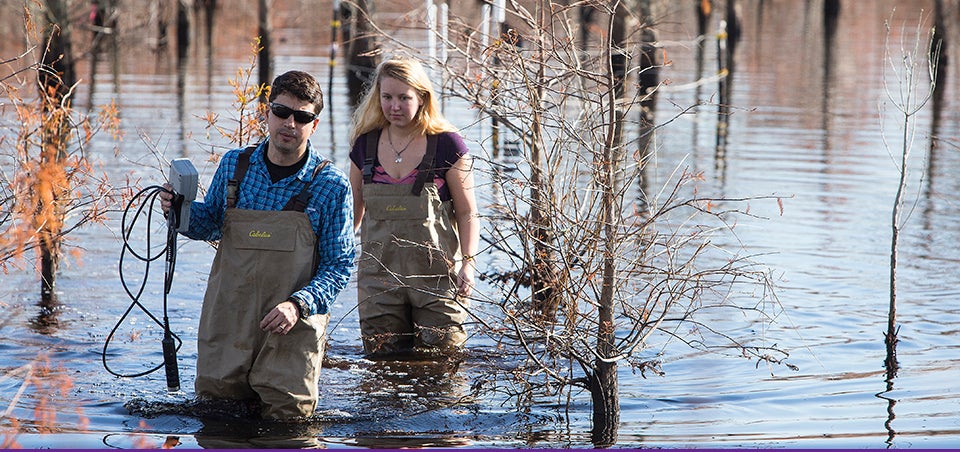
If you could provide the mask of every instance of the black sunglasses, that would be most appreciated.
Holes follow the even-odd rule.
[[[291,108],[281,104],[271,102],[269,106],[272,113],[281,119],[287,119],[292,114],[294,115],[294,119],[297,123],[306,124],[316,119],[318,115],[309,111],[299,110],[294,110]]]

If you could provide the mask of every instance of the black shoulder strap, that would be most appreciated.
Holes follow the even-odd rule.
[[[422,191],[423,187],[428,180],[432,181],[434,176],[435,168],[434,160],[435,161],[438,139],[438,135],[427,135],[427,147],[425,155],[418,168],[418,174],[412,189],[413,196],[419,196]]]
[[[258,145],[250,145],[239,155],[237,165],[233,177],[227,182],[227,195],[226,204],[228,208],[232,208],[236,206],[238,195],[239,185],[245,176],[249,166],[250,157]]]
[[[365,157],[363,169],[363,183],[367,184],[372,183],[373,169],[376,163],[379,139],[381,133],[381,129],[376,129],[366,134],[366,144]]]
[[[306,183],[300,193],[290,198],[284,208],[283,211],[291,211],[304,212],[308,204],[311,197],[309,190],[311,183]],[[313,172],[313,179],[315,179],[322,169],[328,165],[330,161],[325,159],[319,164],[315,168]]]

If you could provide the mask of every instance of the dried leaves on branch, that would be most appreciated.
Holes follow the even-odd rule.
[[[74,86],[66,87],[62,98],[58,93],[36,89],[43,73],[45,78],[56,77],[51,68],[43,65],[42,47],[33,46],[18,57],[5,61],[0,65],[9,76],[0,81],[0,95],[4,98],[2,114],[10,120],[4,121],[0,135],[0,229],[0,267],[7,271],[8,265],[23,260],[25,252],[39,247],[44,240],[60,239],[87,223],[103,221],[105,213],[118,204],[121,191],[112,186],[102,171],[95,167],[87,155],[87,147],[96,135],[105,133],[117,140],[121,137],[117,110],[114,104],[100,107],[93,116],[82,114],[70,106]],[[51,141],[50,136],[54,133],[63,138]]]

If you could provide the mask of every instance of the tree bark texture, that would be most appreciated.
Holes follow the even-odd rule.
[[[40,98],[43,103],[43,119],[40,167],[36,185],[38,204],[35,219],[39,233],[41,284],[41,305],[50,305],[56,302],[56,279],[59,268],[61,253],[61,234],[63,214],[60,204],[60,194],[68,191],[61,185],[67,181],[64,175],[65,150],[68,134],[67,110],[69,106],[68,94],[76,79],[71,43],[67,0],[47,0],[46,17],[48,24],[46,39],[48,46],[43,57],[43,66],[39,72],[39,82]]]
[[[260,49],[258,55],[258,81],[261,86],[270,86],[273,78],[272,69],[272,27],[269,14],[271,5],[271,0],[258,0],[258,34],[260,38]]]
[[[591,386],[590,390],[592,398],[592,422],[593,426],[591,434],[593,444],[598,447],[607,447],[616,443],[620,419],[619,390],[616,362],[607,362],[596,360],[596,372],[591,377],[590,382]]]
[[[376,46],[372,33],[372,28],[369,21],[374,9],[373,0],[357,0],[353,2],[345,2],[341,4],[343,8],[343,41],[346,47],[345,54],[348,60],[347,81],[350,105],[354,107],[358,105],[364,89],[376,67],[377,61],[370,53]]]

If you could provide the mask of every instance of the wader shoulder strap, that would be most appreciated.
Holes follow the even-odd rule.
[[[311,197],[309,190],[311,183],[306,183],[300,193],[290,198],[283,210],[286,211],[291,211],[304,212],[306,207],[308,204]],[[330,161],[325,159],[313,170],[313,179],[315,179],[322,169],[328,165]]]
[[[237,165],[233,177],[227,182],[227,197],[226,204],[228,208],[232,208],[236,206],[238,195],[239,184],[244,178],[249,166],[250,157],[258,145],[250,145],[239,155]]]
[[[379,139],[381,133],[381,129],[376,129],[366,134],[366,143],[365,158],[363,168],[363,183],[367,184],[372,183],[373,172],[373,168],[377,162],[377,155]]]
[[[418,168],[418,174],[412,189],[413,196],[420,196],[423,187],[428,180],[432,181],[434,176],[435,166],[434,162],[436,155],[438,135],[427,135],[427,147],[425,155]]]

